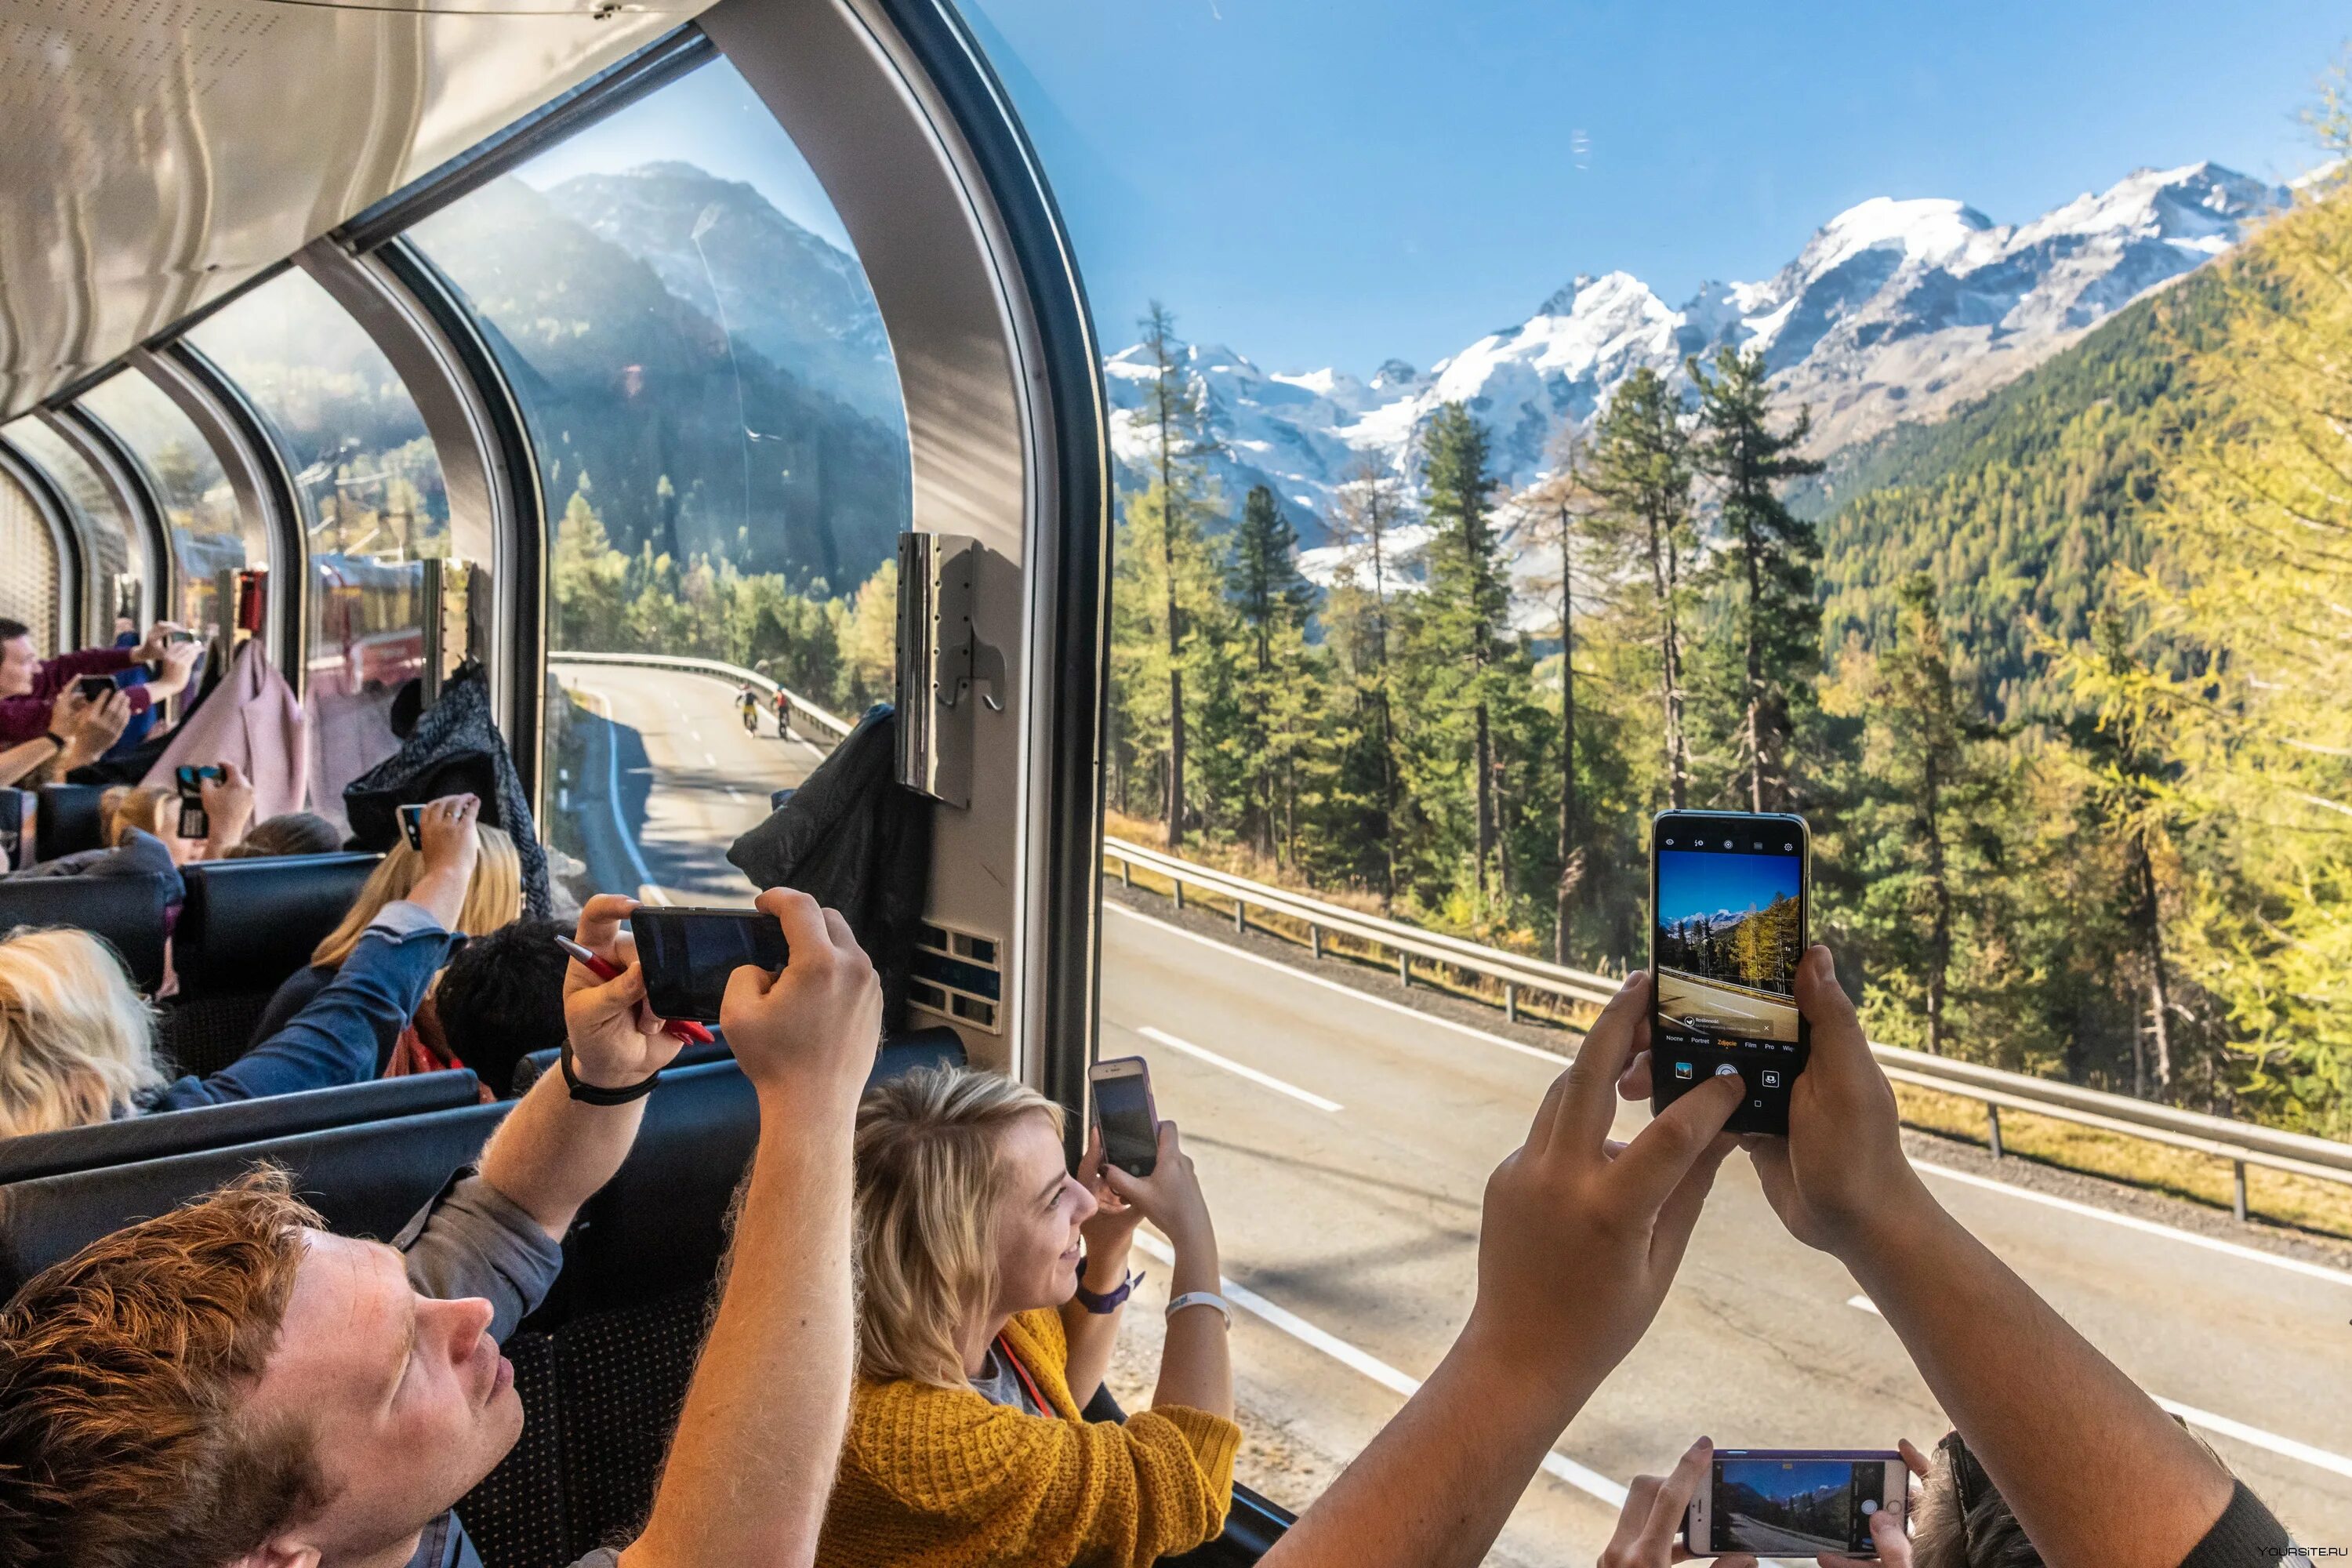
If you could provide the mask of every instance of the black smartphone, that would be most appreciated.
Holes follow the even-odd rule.
[[[77,684],[79,694],[86,702],[100,702],[116,689],[115,683],[104,676],[86,676],[78,679]]]
[[[1908,1473],[1899,1452],[1863,1450],[1752,1450],[1716,1449],[1709,1477],[1691,1500],[1685,1526],[1686,1549],[1696,1557],[1753,1552],[1782,1557],[1826,1554],[1874,1559],[1878,1554],[1870,1527],[1874,1515],[1884,1511],[1900,1523],[1906,1516]]]
[[[225,769],[217,765],[196,766],[182,764],[174,768],[174,785],[179,803],[177,833],[184,839],[207,838],[209,831],[208,816],[202,805],[201,785],[207,779],[216,781],[226,778]]]
[[[1732,1131],[1786,1134],[1790,1088],[1809,1058],[1809,1027],[1795,1005],[1794,981],[1807,944],[1810,897],[1810,843],[1806,822],[1795,815],[1669,811],[1654,818],[1651,857],[1653,897],[1651,1051],[1654,1110],[1660,1110],[1708,1077],[1729,1072],[1744,1079],[1745,1099],[1726,1126]]]
[[[399,805],[397,813],[403,834],[409,847],[414,850],[422,852],[421,824],[426,806],[423,803]]]
[[[1159,1121],[1152,1097],[1147,1061],[1138,1056],[1098,1062],[1090,1070],[1097,1121],[1102,1130],[1106,1161],[1132,1175],[1147,1178],[1156,1167]]]
[[[630,918],[646,983],[647,1006],[664,1019],[718,1023],[727,984],[736,969],[750,963],[772,973],[783,970],[789,958],[786,941],[774,917],[755,910],[641,907]]]

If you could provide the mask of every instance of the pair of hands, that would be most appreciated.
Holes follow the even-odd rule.
[[[159,671],[145,682],[152,697],[159,699],[177,694],[188,686],[194,667],[203,653],[203,645],[197,641],[175,642],[170,639],[186,629],[175,623],[160,622],[151,628],[146,638],[131,654],[136,661],[160,666]]]
[[[840,914],[794,889],[771,889],[759,896],[754,907],[779,922],[791,954],[785,968],[774,977],[751,964],[735,970],[723,998],[720,1025],[736,1061],[761,1096],[782,1092],[801,1102],[837,1100],[842,1129],[871,1068],[880,1037],[882,997],[877,973]],[[583,907],[574,940],[621,971],[604,981],[574,960],[565,978],[565,1014],[576,1075],[599,1088],[621,1088],[639,1082],[674,1059],[680,1045],[646,1006],[645,980],[633,939],[620,929],[638,902],[621,895],[599,894]]]
[[[1612,1538],[1599,1560],[1598,1568],[1664,1568],[1695,1557],[1679,1539],[1692,1500],[1707,1477],[1712,1453],[1710,1440],[1703,1436],[1691,1446],[1668,1477],[1637,1476],[1628,1484],[1628,1496]],[[1818,1568],[1865,1568],[1874,1562],[1878,1568],[1912,1568],[1912,1546],[1904,1524],[1884,1510],[1871,1517],[1870,1532],[1877,1555],[1875,1560],[1825,1553],[1815,1558]],[[1899,1446],[1906,1466],[1914,1477],[1924,1480],[1928,1473],[1928,1459],[1906,1438]],[[1753,1554],[1738,1553],[1713,1558],[1715,1568],[1759,1568]]]
[[[121,689],[113,689],[95,702],[83,697],[79,680],[68,683],[53,700],[48,731],[67,742],[55,765],[58,776],[98,760],[125,732],[131,716],[130,699]]]
[[[1095,1273],[1094,1288],[1114,1289],[1123,1273],[1136,1225],[1148,1219],[1168,1237],[1172,1247],[1185,1251],[1214,1245],[1213,1224],[1191,1156],[1182,1150],[1177,1123],[1165,1120],[1159,1122],[1157,1157],[1151,1175],[1139,1178],[1108,1162],[1100,1125],[1093,1126],[1075,1179],[1094,1196],[1098,1208],[1081,1226],[1089,1271]]]

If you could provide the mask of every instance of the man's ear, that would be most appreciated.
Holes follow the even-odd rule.
[[[299,1543],[288,1538],[279,1537],[226,1564],[225,1568],[319,1568],[322,1555],[316,1547]]]

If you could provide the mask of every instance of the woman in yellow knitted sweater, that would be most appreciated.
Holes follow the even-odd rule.
[[[1016,1082],[992,1073],[949,1069],[912,1073],[870,1090],[859,1112],[856,1150],[860,1288],[860,1370],[837,1479],[818,1547],[817,1568],[1139,1568],[1216,1536],[1228,1510],[1237,1440],[1213,1226],[1173,1123],[1162,1122],[1156,1169],[1143,1179],[1106,1165],[1097,1134],[1076,1177],[1064,1163],[1061,1108]],[[1175,1256],[1166,1342],[1152,1407],[1119,1422],[1085,1422],[1079,1413],[1108,1369],[1124,1296],[1129,1241],[1142,1217],[1167,1234]]]

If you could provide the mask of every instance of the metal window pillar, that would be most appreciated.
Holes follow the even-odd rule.
[[[395,237],[364,254],[354,253],[331,235],[307,247],[294,258],[352,317],[386,357],[415,403],[433,443],[448,500],[452,555],[488,569],[492,599],[488,658],[494,711],[535,815],[543,816],[539,752],[545,669],[545,528],[536,460],[518,405],[499,367],[453,289],[408,241]]]
[[[142,626],[165,618],[169,608],[178,604],[180,570],[162,501],[143,465],[105,422],[79,405],[38,410],[38,416],[91,466],[124,523],[140,571],[140,622]],[[94,628],[101,640],[111,640],[110,607],[106,625]]]
[[[14,480],[31,500],[50,535],[58,564],[56,596],[58,619],[56,647],[59,652],[81,647],[89,615],[89,552],[78,512],[67,500],[62,490],[36,462],[5,439],[0,439],[0,473]]]
[[[126,358],[187,416],[219,462],[241,515],[258,525],[267,545],[263,564],[268,570],[268,621],[262,632],[264,646],[299,697],[305,686],[304,627],[308,565],[303,512],[292,471],[267,423],[239,389],[199,351],[183,340],[160,349],[136,348]],[[222,606],[224,626],[234,616],[235,605]]]

